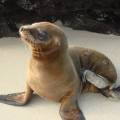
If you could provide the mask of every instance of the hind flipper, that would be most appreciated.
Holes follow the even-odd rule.
[[[120,99],[120,86],[110,89],[110,94],[112,98]]]
[[[119,87],[115,87],[115,84],[111,85],[107,79],[97,74],[96,74],[93,72],[89,70],[85,70],[83,74],[83,81],[85,82],[86,81],[90,83],[96,87],[97,89],[98,87],[99,92],[103,94],[105,96],[109,98],[118,99],[120,99],[120,85]]]
[[[116,99],[117,100],[118,99],[119,101],[120,97],[120,87],[115,88],[111,89],[108,87],[107,88],[101,89],[99,89],[100,93],[101,93],[105,96],[111,99],[112,97],[112,99]]]
[[[83,74],[83,79],[84,83],[85,81],[90,83],[94,85],[96,87],[100,89],[102,89],[108,87],[110,85],[109,81],[105,78],[97,74],[96,74],[93,72],[89,70],[85,70]]]

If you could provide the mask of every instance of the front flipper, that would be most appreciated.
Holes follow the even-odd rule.
[[[0,95],[0,102],[3,103],[16,106],[21,106],[25,104],[26,102],[24,96],[25,96],[25,92],[21,92],[23,93],[16,93],[5,95]]]
[[[78,105],[78,103],[76,97],[77,96],[73,96],[69,97],[68,96],[64,98],[63,99],[61,102],[60,114],[62,118],[62,120],[85,120],[85,118],[83,114]]]
[[[5,95],[0,95],[0,103],[3,103],[16,106],[22,106],[26,104],[30,99],[32,95],[33,91],[28,87],[27,86],[26,92],[16,93]]]

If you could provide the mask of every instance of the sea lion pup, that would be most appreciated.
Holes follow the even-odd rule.
[[[115,83],[117,77],[115,68],[110,60],[104,55],[100,53],[90,49],[82,48],[78,47],[68,48],[67,38],[62,30],[57,26],[51,23],[47,22],[41,22],[39,23],[35,23],[31,25],[26,25],[21,27],[19,31],[21,38],[29,47],[32,52],[31,57],[29,61],[26,84],[26,88],[25,92],[6,95],[0,95],[0,102],[7,103],[5,104],[15,105],[19,106],[24,105],[31,99],[33,92],[44,98],[53,100],[54,101],[61,102],[60,113],[63,120],[86,120],[80,109],[78,105],[78,101],[77,99],[79,94],[83,91],[88,91],[97,92],[99,91],[106,96],[113,96],[116,91],[120,91],[119,88],[111,88],[112,84]]]

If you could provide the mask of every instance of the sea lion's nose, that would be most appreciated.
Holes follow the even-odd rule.
[[[22,32],[26,30],[26,28],[25,27],[21,27],[20,30],[20,32]]]
[[[32,28],[31,27],[30,25],[23,25],[25,26],[21,26],[19,30],[19,32],[23,32],[28,30]]]

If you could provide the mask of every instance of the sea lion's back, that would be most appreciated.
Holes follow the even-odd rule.
[[[95,73],[107,78],[112,82],[114,82],[116,80],[117,76],[115,68],[113,64],[109,58],[104,55],[104,54],[94,50],[86,48],[78,47],[70,47],[69,50],[70,55],[72,59],[77,71],[78,71],[79,74],[80,72],[80,70],[90,70],[94,72],[95,72]]]

